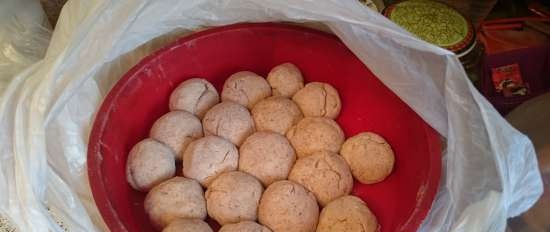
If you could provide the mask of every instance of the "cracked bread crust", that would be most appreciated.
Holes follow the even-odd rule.
[[[240,146],[245,139],[255,131],[255,125],[249,111],[243,106],[233,102],[222,102],[211,108],[206,114],[203,119],[203,127],[205,135],[216,135],[225,138],[237,146]]]
[[[390,175],[394,167],[395,159],[393,151],[385,139],[375,133],[369,132],[362,132],[350,138],[348,138],[342,146],[340,153],[344,158],[350,167],[353,175],[358,181],[364,184],[371,184],[380,182]]]
[[[189,143],[203,136],[203,129],[200,120],[194,115],[185,111],[172,111],[167,113],[155,121],[150,131],[150,137],[159,141],[169,146],[173,150],[176,159],[181,160],[181,154],[185,149]]]
[[[321,212],[317,229],[317,232],[331,232],[335,231],[344,232],[355,232],[359,231],[364,232],[375,232],[379,229],[377,219],[362,200],[354,196],[344,196],[329,203]]]
[[[319,213],[319,208],[316,200],[313,194],[299,184],[292,181],[283,180],[273,183],[265,190],[260,202],[258,213],[258,218],[260,223],[266,226],[275,232],[314,232],[317,225]]]
[[[199,78],[191,78],[179,84],[177,88],[171,93],[169,103],[169,107],[171,111],[177,110],[181,110],[189,112],[195,115],[199,118],[202,118],[207,111],[213,106],[219,102],[219,95],[217,91],[213,85],[205,79]]]
[[[173,151],[167,146],[153,139],[148,138],[141,141],[134,146],[129,153],[127,160],[126,167],[127,180],[134,189],[145,192],[150,190],[151,188],[165,180],[174,176],[176,168]]]
[[[293,146],[294,147],[299,158],[307,156],[319,151],[328,151],[336,153],[340,150],[341,146],[344,141],[344,133],[338,124],[333,119],[318,117],[306,117],[300,121],[287,132],[286,136]]]
[[[259,102],[253,107],[251,111],[257,131],[270,131],[282,134],[284,135],[290,128],[303,118],[302,112],[296,104],[296,103],[289,99],[284,97],[277,96],[264,99]]]
[[[218,136],[206,136],[191,143],[185,151],[183,155],[183,176],[197,180],[202,185],[207,187],[220,173],[237,170],[239,157],[237,148],[230,142]]]
[[[271,132],[256,132],[246,139],[239,150],[239,170],[251,174],[260,180],[265,187],[276,181],[287,179],[289,173],[296,159],[295,152],[290,143],[285,137],[279,134]]]
[[[284,63],[275,67],[270,71],[268,75],[267,80],[270,85],[272,89],[273,96],[281,96],[290,98],[298,91],[304,87],[304,81],[302,75],[300,71],[294,64],[290,63]]]
[[[203,190],[197,181],[182,177],[174,177],[154,187],[147,195],[144,202],[144,208],[154,226],[158,229],[164,228],[170,223],[178,218],[205,219],[207,214],[206,209],[206,202],[204,198]]]
[[[241,221],[255,221],[257,217],[257,212],[258,206],[263,190],[263,185],[254,177],[241,171],[233,171],[221,174],[213,180],[205,194],[207,205],[207,209],[209,216],[216,220],[221,225],[232,223],[237,223]]]
[[[259,101],[271,95],[271,88],[266,80],[262,77],[252,72],[248,71],[242,71],[236,73],[232,75],[225,81],[221,95],[222,101],[231,101],[237,103],[246,107],[250,109]]]
[[[305,87],[298,91],[292,98],[297,104],[303,112],[304,116],[309,117],[325,117],[329,118],[334,119],[339,115],[341,108],[341,103],[340,98],[336,89],[329,84],[325,83],[317,82],[311,82],[307,84],[306,83]]]
[[[325,206],[331,201],[342,196],[347,195],[351,192],[353,185],[353,178],[348,165],[344,159],[339,155],[335,153],[325,151],[321,151],[300,159],[296,162],[289,175],[289,179],[302,185],[314,194],[321,206]]]

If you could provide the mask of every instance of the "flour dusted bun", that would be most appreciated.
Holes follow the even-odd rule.
[[[271,95],[271,88],[266,80],[262,77],[252,72],[246,71],[242,71],[236,73],[232,75],[225,81],[222,92],[222,101],[231,101],[243,105],[250,109],[259,101]]]
[[[127,159],[126,168],[127,180],[132,187],[139,191],[147,191],[156,185],[174,176],[175,172],[175,163],[173,151],[167,146],[153,139],[145,139],[136,144],[131,150]]]
[[[257,212],[258,206],[263,190],[261,183],[254,177],[243,172],[237,171],[227,172],[220,175],[211,183],[206,192],[207,210],[209,215],[222,225],[239,222],[245,220],[254,221],[257,217]]]
[[[204,135],[216,135],[225,138],[237,146],[239,146],[245,139],[255,131],[254,122],[248,110],[243,106],[233,102],[223,102],[216,105],[207,112],[203,119]]]
[[[300,71],[294,64],[290,63],[283,63],[273,68],[268,75],[267,79],[272,89],[272,94],[275,96],[291,97],[302,88],[304,87],[304,81],[302,75]]]
[[[169,146],[175,153],[177,159],[181,159],[181,154],[185,149],[188,144],[194,140],[203,136],[203,129],[200,120],[194,115],[185,111],[171,111],[161,117],[154,123],[150,132],[150,137],[155,139]]]
[[[169,107],[171,111],[178,110],[186,111],[191,113],[195,115],[201,119],[207,111],[213,106],[219,102],[219,96],[217,91],[211,83],[204,79],[200,78],[192,78],[183,82],[171,93],[169,103]]]
[[[230,142],[218,136],[206,136],[191,143],[185,151],[183,157],[183,176],[197,180],[197,181],[205,187],[221,173],[237,170],[238,162],[239,157],[237,148]]]
[[[207,214],[206,209],[206,203],[203,190],[199,183],[194,180],[182,177],[174,177],[154,187],[147,195],[144,204],[145,210],[149,216],[151,221],[156,228],[164,228],[173,221],[179,218],[201,219],[205,219]]]
[[[289,173],[296,159],[295,151],[285,137],[279,134],[271,132],[256,132],[245,140],[239,151],[239,170],[251,174],[257,178],[266,186],[267,186],[276,181],[287,179]]]

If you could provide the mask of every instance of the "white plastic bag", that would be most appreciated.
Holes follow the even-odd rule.
[[[39,0],[2,0],[0,3],[0,97],[13,76],[28,66],[43,58],[50,39],[51,31],[45,14],[41,7]]]
[[[528,139],[509,125],[475,89],[468,80],[457,58],[450,52],[420,41],[382,16],[353,0],[333,0],[327,1],[293,0],[266,1],[252,0],[188,0],[78,1],[72,0],[65,6],[46,57],[41,63],[26,70],[10,86],[0,106],[0,144],[1,156],[0,189],[7,193],[0,195],[0,213],[7,213],[22,231],[59,230],[46,210],[46,206],[62,219],[71,231],[86,231],[105,230],[91,197],[86,177],[86,150],[88,137],[95,113],[103,98],[119,77],[142,57],[171,37],[160,37],[170,32],[180,34],[199,28],[245,22],[287,21],[298,22],[320,22],[326,25],[393,91],[446,139],[447,144],[443,160],[444,172],[440,189],[429,215],[421,226],[421,231],[503,231],[508,217],[516,216],[530,207],[542,194],[542,186],[533,147]]]

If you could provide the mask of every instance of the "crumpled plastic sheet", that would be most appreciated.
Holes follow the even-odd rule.
[[[179,35],[202,28],[244,22],[283,21],[301,23],[317,22],[325,25],[344,42],[375,75],[446,139],[446,147],[442,158],[443,172],[440,188],[430,212],[419,231],[452,231],[461,232],[484,231],[499,232],[504,230],[507,218],[519,215],[534,204],[542,192],[542,184],[533,147],[529,139],[510,126],[477,91],[468,80],[460,62],[452,53],[421,41],[377,13],[353,0],[328,0],[324,1],[294,0],[265,1],[253,0],[188,0],[78,1],[70,0],[63,10],[46,57],[17,76],[8,88],[0,104],[0,189],[4,190],[0,196],[0,213],[6,213],[21,231],[59,231],[46,206],[61,217],[70,231],[102,231],[106,229],[94,204],[87,181],[86,166],[87,143],[95,113],[105,95],[123,73],[147,54]]]

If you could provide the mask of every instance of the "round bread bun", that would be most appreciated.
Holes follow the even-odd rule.
[[[262,77],[252,72],[248,71],[242,71],[236,73],[232,75],[225,81],[221,95],[222,101],[231,101],[242,105],[250,109],[259,101],[264,98],[271,96],[271,88],[266,80]]]
[[[275,96],[291,97],[302,88],[304,87],[304,81],[302,75],[300,71],[294,64],[290,63],[284,63],[275,67],[270,71],[268,75],[267,80],[270,85],[272,90],[272,94]]]
[[[181,160],[181,153],[184,151],[188,144],[194,140],[203,136],[203,131],[201,123],[199,119],[191,113],[184,111],[171,111],[159,118],[153,125],[150,131],[150,137],[155,139],[169,146],[174,152],[176,159]]]
[[[239,150],[239,170],[251,174],[260,180],[265,187],[276,181],[287,179],[289,173],[296,159],[295,152],[288,140],[283,136],[279,134],[271,132],[256,132],[246,139]]]
[[[252,108],[251,113],[258,131],[273,131],[284,135],[290,128],[303,118],[302,113],[296,104],[288,98],[275,96],[261,100]]]
[[[194,180],[182,177],[174,177],[152,188],[145,198],[144,206],[145,210],[154,226],[158,229],[166,227],[169,224],[176,219],[180,218],[201,219],[205,219],[207,215],[206,207],[206,203],[203,190],[199,183]]]
[[[252,221],[243,221],[238,223],[232,224],[227,224],[220,228],[221,229],[217,232],[271,232],[271,230],[264,226]]]
[[[304,116],[309,117],[326,117],[334,119],[339,115],[341,108],[341,103],[340,98],[336,89],[329,84],[325,83],[315,82],[311,82],[306,84],[304,88],[300,89],[293,97],[293,99],[297,104],[303,112]]]
[[[175,174],[175,163],[173,151],[167,146],[155,140],[147,138],[141,141],[132,148],[127,158],[126,169],[127,180],[132,187],[136,190],[146,192],[156,185],[174,176]]]
[[[362,200],[354,196],[344,196],[331,202],[325,207],[323,209],[320,216],[317,232],[332,232],[336,231],[341,232],[354,232],[358,231],[367,232],[374,232],[378,231],[378,225],[376,217]]]
[[[353,178],[348,165],[344,159],[339,155],[335,153],[325,151],[321,151],[306,157],[298,159],[291,172],[290,171],[289,179],[302,185],[314,194],[321,206],[324,206],[334,199],[347,195],[351,192],[353,185]]]
[[[306,117],[300,121],[287,132],[286,136],[293,146],[294,147],[299,158],[301,158],[319,151],[328,151],[336,153],[340,150],[341,146],[344,141],[344,133],[338,124],[333,120],[328,118],[314,117]]]
[[[393,169],[395,160],[394,154],[390,146],[384,138],[372,132],[364,132],[347,139],[343,145],[340,153],[344,158],[350,167],[353,175],[358,181],[364,184],[371,184],[380,182],[390,175]]]
[[[209,186],[206,192],[207,209],[209,216],[217,221],[221,225],[240,222],[246,220],[255,221],[257,217],[257,209],[263,190],[261,183],[254,177],[243,172],[236,171],[220,174]]]
[[[177,219],[172,222],[166,227],[161,231],[163,232],[213,232],[213,231],[207,223],[202,220],[196,219],[188,219],[180,218],[182,219]]]
[[[197,180],[202,185],[206,187],[221,173],[237,170],[239,157],[237,148],[230,142],[218,136],[206,136],[191,143],[185,151],[183,157],[183,176]]]
[[[204,79],[200,78],[191,78],[179,84],[177,88],[171,93],[169,103],[169,107],[171,111],[178,110],[186,111],[191,113],[197,116],[197,117],[202,118],[207,111],[213,106],[219,102],[219,96],[217,91],[211,83]]]
[[[260,223],[266,226],[275,232],[314,232],[318,221],[319,211],[319,207],[313,194],[299,184],[291,181],[283,180],[271,184],[265,191],[260,201],[258,213],[258,218]]]
[[[241,105],[231,102],[223,102],[216,105],[209,110],[204,117],[203,120],[204,131],[205,135],[216,135],[226,139],[238,146],[250,135],[255,131],[254,122],[248,110]]]

